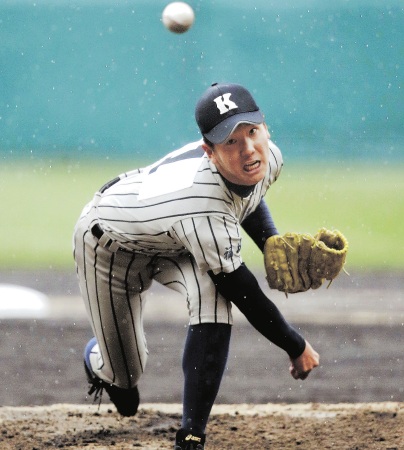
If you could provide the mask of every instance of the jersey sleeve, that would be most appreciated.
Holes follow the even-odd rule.
[[[274,235],[279,234],[277,229],[272,218],[269,208],[263,198],[261,200],[258,206],[241,224],[243,228],[261,250],[264,251],[264,246],[266,241],[269,237]]]
[[[221,272],[230,273],[237,269],[242,264],[241,251],[241,238],[240,227],[237,221],[233,217],[225,216],[207,215],[207,216],[187,218],[176,223],[173,227],[173,231],[177,239],[194,257],[199,269],[203,272],[212,271],[215,275]]]
[[[274,183],[278,178],[282,170],[283,166],[283,159],[281,151],[278,147],[273,141],[269,140],[269,147],[270,153],[269,157],[270,177],[270,184]]]

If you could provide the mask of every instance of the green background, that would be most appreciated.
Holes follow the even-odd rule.
[[[198,133],[193,116],[195,102],[211,82],[233,81],[246,85],[253,93],[266,116],[274,138],[289,157],[320,160],[331,158],[403,158],[402,144],[404,140],[402,109],[403,102],[404,13],[402,0],[258,0],[250,1],[190,0],[196,15],[195,23],[189,32],[179,35],[168,32],[161,23],[161,12],[169,0],[1,0],[0,6],[0,155],[5,156],[83,158],[128,157],[143,158],[146,154],[153,158],[196,138]]]
[[[387,270],[404,268],[404,244],[403,235],[404,211],[404,193],[403,165],[389,166],[365,166],[356,163],[341,166],[329,165],[315,166],[300,164],[285,165],[280,177],[268,192],[267,200],[280,233],[295,231],[314,233],[321,227],[340,229],[347,236],[350,246],[346,270]],[[0,268],[45,268],[68,269],[73,268],[73,263],[71,242],[74,225],[84,205],[105,181],[133,166],[128,161],[110,162],[100,165],[91,165],[84,163],[72,165],[59,162],[55,165],[31,164],[22,163],[2,166],[0,170],[0,188],[4,218],[0,223],[0,234],[3,238],[0,256]],[[243,242],[243,258],[251,265],[262,267],[262,257],[246,236]]]
[[[205,88],[215,81],[229,81],[244,84],[252,91],[265,114],[273,139],[283,151],[285,165],[282,175],[269,192],[267,199],[279,230],[315,233],[319,227],[338,228],[347,235],[350,245],[347,269],[404,269],[403,202],[404,134],[403,120],[404,12],[402,0],[342,0],[331,2],[317,0],[189,1],[196,14],[195,24],[188,33],[177,35],[167,32],[160,20],[162,10],[169,1],[83,0],[1,0],[0,7],[0,170],[1,234],[0,268],[51,268],[72,269],[71,238],[74,224],[82,208],[96,189],[119,173],[151,161],[199,136],[193,115],[195,102]],[[244,258],[253,265],[262,260],[246,238]]]

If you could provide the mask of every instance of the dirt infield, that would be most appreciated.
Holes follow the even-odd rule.
[[[293,380],[288,373],[289,358],[263,338],[235,310],[235,321],[228,363],[222,385],[208,427],[207,450],[304,449],[367,449],[390,450],[404,449],[404,401],[402,340],[404,320],[403,277],[395,277],[383,286],[380,278],[368,276],[343,278],[329,290],[324,289],[289,299],[273,293],[274,300],[288,318],[309,340],[321,355],[320,366],[303,382]],[[40,276],[27,276],[3,274],[0,282],[16,282],[36,289],[41,281],[41,291],[49,295],[50,302],[46,317],[18,318],[0,318],[0,353],[2,358],[0,369],[0,450],[32,450],[55,449],[173,449],[173,436],[180,423],[182,388],[181,358],[187,323],[185,306],[177,299],[153,295],[149,300],[145,322],[150,354],[146,371],[139,384],[141,396],[141,409],[135,418],[121,418],[105,396],[99,410],[86,396],[87,386],[84,376],[82,354],[84,346],[91,334],[82,303],[69,283],[55,282]]]
[[[208,429],[208,438],[206,446],[207,450],[286,449],[373,449],[396,450],[404,448],[404,404],[394,403],[369,403],[365,404],[343,404],[245,405],[215,405]],[[145,404],[135,418],[122,418],[107,405],[102,405],[99,411],[97,406],[70,405],[63,404],[46,407],[6,407],[0,408],[0,421],[1,425],[0,448],[4,450],[30,450],[51,448],[104,450],[111,449],[122,450],[140,448],[145,450],[164,449],[173,449],[173,437],[180,421],[180,406],[176,404]]]

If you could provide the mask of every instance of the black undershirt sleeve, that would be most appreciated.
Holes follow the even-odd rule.
[[[209,271],[209,275],[215,284],[219,292],[225,299],[234,303],[245,316],[250,323],[265,337],[276,345],[285,350],[293,360],[302,354],[305,348],[305,340],[286,320],[273,302],[267,298],[261,289],[255,277],[243,263],[238,269],[230,273],[226,273],[222,272],[216,275]]]
[[[266,239],[271,236],[279,234],[273,220],[269,209],[264,199],[262,199],[258,206],[253,213],[252,213],[243,221],[241,225],[246,232],[261,250],[263,252]]]

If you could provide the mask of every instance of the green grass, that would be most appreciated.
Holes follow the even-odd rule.
[[[83,207],[91,198],[94,192],[107,181],[126,169],[121,164],[105,161],[96,165],[88,163],[73,164],[58,162],[53,164],[37,162],[29,165],[25,162],[8,164],[3,164],[0,169],[0,196],[3,213],[0,228],[3,247],[0,253],[0,268],[69,268],[74,266],[71,245],[74,225]]]
[[[281,234],[288,231],[308,232],[314,235],[320,227],[341,230],[350,242],[346,268],[365,270],[404,269],[404,242],[403,235],[404,213],[404,182],[403,173],[404,165],[366,165],[358,163],[345,163],[342,167],[330,162],[330,165],[316,166],[294,165],[290,167],[285,166],[279,179],[269,190],[266,199],[270,207],[275,222]]]
[[[286,165],[279,179],[270,189],[266,198],[280,233],[295,231],[315,233],[319,227],[336,228],[345,233],[350,245],[346,268],[349,270],[404,269],[404,241],[403,237],[404,211],[404,192],[403,165],[367,165],[346,162],[341,166],[331,163],[327,166]],[[105,160],[100,163],[92,164],[83,162],[75,164],[57,162],[52,164],[41,162],[21,162],[3,163],[0,169],[0,194],[2,213],[0,228],[2,243],[0,254],[0,269],[58,268],[63,269],[73,268],[71,244],[73,228],[82,208],[100,186],[119,173],[140,165],[136,163]],[[245,236],[243,251],[244,258],[249,265],[262,264],[262,257],[249,239]]]

